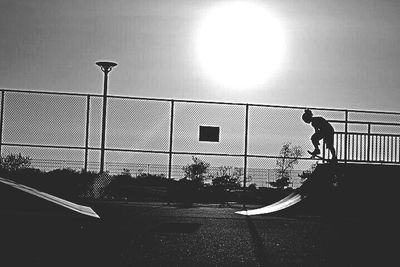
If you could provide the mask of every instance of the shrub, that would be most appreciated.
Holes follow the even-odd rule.
[[[31,164],[31,160],[29,157],[25,157],[20,154],[22,153],[16,154],[12,154],[12,153],[4,157],[2,155],[0,158],[0,170],[8,172],[13,172],[17,170],[22,169],[28,168]]]

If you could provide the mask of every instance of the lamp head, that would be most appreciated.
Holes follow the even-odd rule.
[[[113,62],[102,61],[98,61],[97,63],[96,61],[96,65],[98,65],[101,69],[103,72],[107,73],[112,70],[113,67],[117,66],[117,63]]]

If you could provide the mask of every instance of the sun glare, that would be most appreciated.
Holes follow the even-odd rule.
[[[275,18],[259,5],[246,2],[234,2],[220,5],[210,10],[201,25],[197,34],[196,45],[196,53],[202,68],[207,75],[213,80],[225,86],[235,89],[247,89],[265,83],[279,68],[282,59],[285,46],[283,32],[281,26]]]

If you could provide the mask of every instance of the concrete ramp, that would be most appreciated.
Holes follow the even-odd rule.
[[[315,196],[321,195],[321,193],[326,194],[328,188],[332,186],[330,183],[328,169],[325,169],[322,173],[317,168],[309,179],[304,182],[302,186],[294,191],[284,198],[272,204],[260,208],[248,210],[239,211],[235,212],[236,214],[249,216],[256,215],[267,214],[281,211],[290,208],[295,209],[294,205],[305,199],[311,195],[311,204],[314,199],[315,203],[319,203],[321,197],[316,197],[320,199],[315,199]],[[306,205],[301,205],[300,210],[305,207],[309,208],[311,205],[309,200],[304,204]],[[318,172],[322,178],[317,178]]]
[[[236,214],[249,216],[254,215],[258,215],[270,213],[282,210],[287,208],[299,202],[304,198],[301,194],[297,193],[292,193],[288,195],[288,196],[281,200],[277,202],[267,206],[260,208],[235,212]]]
[[[38,190],[24,185],[20,184],[8,179],[0,177],[0,182],[11,187],[19,190],[39,198],[55,204],[81,214],[97,218],[101,218],[89,207],[77,204],[55,196]]]

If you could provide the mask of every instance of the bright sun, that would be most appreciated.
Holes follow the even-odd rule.
[[[201,25],[196,37],[196,53],[202,68],[207,75],[215,81],[225,86],[235,89],[247,89],[262,84],[267,80],[279,69],[285,49],[285,45],[283,33],[281,26],[276,19],[264,9],[258,5],[247,2],[232,2],[217,6],[208,13]]]

